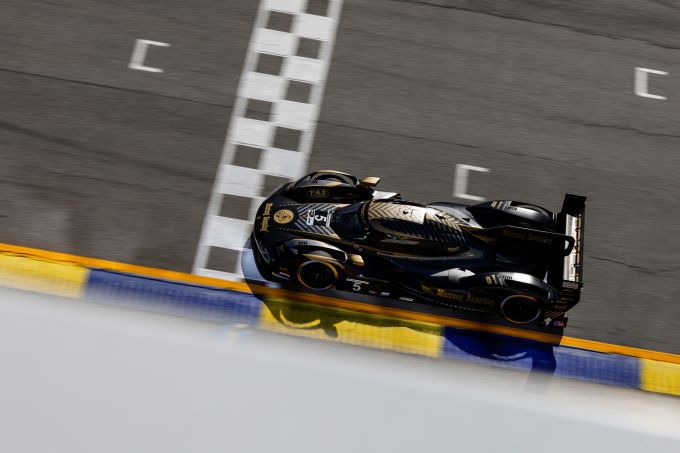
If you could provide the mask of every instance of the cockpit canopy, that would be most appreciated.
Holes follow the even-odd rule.
[[[333,216],[332,222],[332,226],[335,232],[344,239],[355,240],[365,239],[369,232],[369,225],[362,216],[362,211],[369,202],[355,203],[336,209]]]

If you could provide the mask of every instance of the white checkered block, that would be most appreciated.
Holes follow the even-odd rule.
[[[195,274],[232,280],[242,278],[240,255],[248,240],[257,207],[274,188],[286,181],[298,178],[306,172],[343,0],[261,0],[255,22],[220,163],[203,226],[193,269]]]

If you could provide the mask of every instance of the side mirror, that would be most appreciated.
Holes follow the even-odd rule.
[[[363,267],[365,264],[363,259],[360,255],[350,254],[349,257],[350,262],[354,265],[358,267]]]
[[[373,187],[379,184],[380,180],[380,178],[378,177],[370,176],[364,178],[360,181],[360,185],[363,187]]]

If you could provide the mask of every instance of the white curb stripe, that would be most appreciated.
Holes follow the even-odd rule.
[[[307,0],[262,0],[258,10],[241,77],[220,164],[205,217],[194,262],[193,274],[230,279],[241,278],[240,258],[233,269],[209,269],[210,253],[217,249],[226,249],[240,254],[252,228],[252,222],[257,206],[263,201],[266,176],[272,176],[295,179],[305,174],[310,155],[342,6],[342,0],[328,0],[327,16],[307,14]],[[223,195],[249,198],[248,219],[229,218],[221,215]],[[238,144],[261,149],[258,168],[239,167],[233,163]],[[287,91],[291,80],[310,84],[309,103],[286,100]],[[250,99],[272,103],[268,121],[246,118],[248,103]],[[284,149],[276,140],[277,127],[284,127],[300,134],[298,149]],[[258,61],[262,55],[272,55],[283,59],[278,75],[258,73]],[[266,29],[271,12],[292,14],[290,32]],[[320,41],[318,58],[296,55],[300,37]]]

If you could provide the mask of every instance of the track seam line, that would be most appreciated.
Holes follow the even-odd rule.
[[[73,79],[49,75],[34,73],[4,68],[0,68],[0,72],[4,72],[23,75],[45,79],[71,83],[95,87],[100,88],[104,88],[138,94],[176,100],[180,100],[207,105],[230,108],[233,107],[228,104],[216,103],[188,98],[168,95],[156,92],[109,85],[99,83]]]

